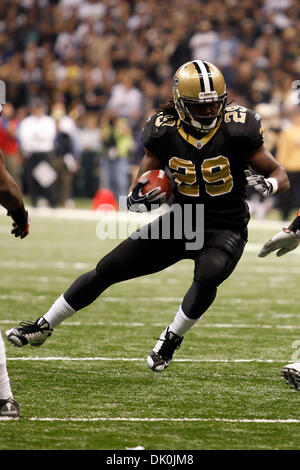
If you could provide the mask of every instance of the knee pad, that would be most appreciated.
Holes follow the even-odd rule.
[[[215,250],[210,250],[210,254],[204,254],[200,259],[199,263],[195,263],[194,277],[194,281],[196,281],[200,284],[208,289],[213,289],[219,285],[220,281],[224,277],[224,273],[227,269],[228,262],[230,261],[230,256],[225,252],[214,249]]]

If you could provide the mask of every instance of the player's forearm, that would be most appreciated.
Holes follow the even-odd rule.
[[[268,176],[268,180],[273,179],[277,180],[275,181],[274,182],[276,187],[277,185],[276,193],[281,193],[287,191],[290,187],[290,185],[288,177],[285,169],[281,166],[277,166]]]
[[[5,207],[9,211],[15,211],[23,206],[23,201],[21,193],[17,185],[11,176],[6,171],[5,177],[0,178],[0,204]]]
[[[147,151],[140,164],[140,165],[135,181],[131,184],[129,192],[130,191],[131,191],[136,184],[141,175],[147,171],[157,169],[163,169],[162,161],[159,158]]]
[[[258,149],[250,156],[248,160],[251,167],[256,171],[258,175],[262,175],[271,182],[273,189],[271,194],[281,193],[287,191],[290,186],[287,174],[285,168],[279,164],[267,148],[263,145]]]

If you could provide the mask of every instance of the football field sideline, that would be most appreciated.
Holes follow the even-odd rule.
[[[28,205],[27,208],[32,219],[37,218],[73,220],[82,220],[99,221],[103,219],[107,221],[112,221],[127,222],[138,221],[138,223],[148,223],[166,212],[163,208],[157,210],[150,213],[146,212],[142,213],[126,211],[117,211],[113,210],[109,211],[94,210],[90,209],[70,208],[59,208],[33,207]],[[248,226],[259,229],[275,229],[289,222],[288,221],[270,220],[262,220],[251,218]],[[7,211],[1,206],[0,209],[0,216],[6,216]]]

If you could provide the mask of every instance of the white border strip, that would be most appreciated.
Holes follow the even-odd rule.
[[[112,418],[108,417],[86,418],[52,418],[48,417],[44,418],[34,417],[28,418],[22,418],[30,421],[65,422],[213,422],[236,423],[245,423],[268,424],[300,424],[300,419],[296,419],[292,418],[288,419],[268,419],[260,418],[246,419],[214,418],[154,418],[126,418],[118,417]]]

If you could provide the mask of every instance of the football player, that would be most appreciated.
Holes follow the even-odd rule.
[[[300,240],[300,209],[295,218],[292,222],[287,228],[283,228],[281,231],[276,234],[268,241],[264,245],[260,250],[259,257],[264,257],[275,251],[277,256],[282,256],[298,247]],[[300,391],[300,362],[298,363],[293,363],[285,365],[282,370],[282,374],[286,382],[291,385],[295,389]]]
[[[16,237],[24,238],[28,235],[29,229],[29,223],[28,212],[25,210],[23,200],[18,186],[6,169],[3,155],[0,150],[0,204],[8,210],[7,215],[11,216],[13,223],[12,234]],[[19,418],[19,404],[14,400],[6,365],[6,357],[5,346],[0,332],[0,419],[4,419]],[[0,117],[2,112],[2,107],[0,104]]]
[[[145,153],[140,165],[136,183],[132,185],[127,201],[129,210],[142,207],[150,211],[153,200],[157,203],[159,196],[155,189],[143,195],[141,190],[146,181],[137,181],[146,171],[156,169],[167,169],[173,176],[175,184],[174,202],[184,210],[188,207],[196,208],[204,204],[204,226],[197,227],[195,216],[187,222],[197,231],[205,229],[203,247],[195,250],[187,246],[186,230],[178,231],[178,224],[184,224],[183,220],[176,218],[172,209],[130,236],[104,257],[94,269],[82,275],[58,298],[47,312],[33,323],[22,323],[20,327],[7,330],[6,335],[9,341],[19,347],[29,344],[36,346],[42,344],[58,324],[92,302],[112,284],[159,271],[183,259],[192,259],[194,263],[193,281],[184,297],[172,322],[162,332],[159,339],[147,358],[147,366],[154,371],[163,371],[168,367],[174,352],[180,345],[185,335],[215,300],[218,287],[234,270],[243,252],[247,239],[247,228],[249,213],[246,198],[247,179],[244,173],[250,166],[261,176],[257,183],[268,195],[288,190],[289,184],[286,172],[264,146],[261,119],[257,113],[239,105],[226,107],[227,95],[224,78],[220,70],[212,64],[201,60],[193,60],[182,65],[174,74],[171,100],[148,120],[143,130],[142,137]],[[164,237],[162,228],[168,216],[171,224],[170,237]]]

